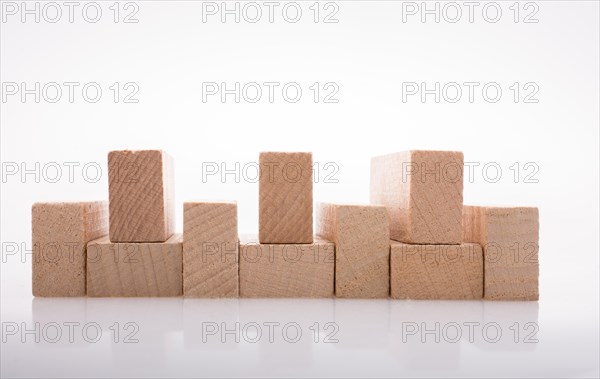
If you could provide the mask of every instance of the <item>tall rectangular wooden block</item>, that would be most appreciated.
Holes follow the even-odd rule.
[[[390,214],[391,238],[398,241],[413,244],[460,244],[462,239],[463,175],[464,158],[462,152],[442,151],[425,151],[418,150],[391,154],[373,158],[371,162],[371,203],[386,205]]]
[[[237,297],[239,293],[238,263],[239,259],[239,245],[237,223],[237,204],[233,202],[185,202],[184,208],[183,257],[183,294],[187,297]]]
[[[397,299],[433,300],[442,299],[446,300],[465,299],[481,299],[483,295],[483,253],[480,245],[471,243],[458,245],[412,245],[391,241],[391,297]]]
[[[107,236],[90,242],[87,247],[87,288],[88,296],[95,297],[159,297],[182,296],[182,236],[175,234],[165,242],[157,243],[121,243],[111,242]]]
[[[312,154],[297,152],[288,153],[284,152],[262,152],[259,161],[260,176],[259,183],[259,243],[313,243],[313,191]]]
[[[110,240],[114,242],[163,242],[173,235],[174,229],[174,203],[173,160],[169,155],[159,150],[152,150],[126,151],[111,151],[108,156],[109,187],[110,233]]]
[[[476,242],[483,246],[484,258],[484,298],[492,300],[538,300],[539,296],[538,284],[539,270],[538,256],[539,246],[539,216],[538,209],[534,207],[492,207],[464,206],[464,240],[468,242]]]
[[[89,241],[108,234],[108,206],[106,202],[75,202],[73,203],[35,203],[32,207],[32,236],[33,250],[32,273],[32,291],[34,296],[58,297],[79,296],[86,296],[86,246]]]
[[[333,243],[317,239],[312,244],[259,244],[256,238],[242,237],[240,244],[240,297],[330,297],[334,295],[334,280],[335,248]]]
[[[335,292],[337,297],[356,298],[383,298],[389,296],[389,265],[390,239],[389,218],[385,207],[374,205],[344,205],[324,203],[318,205],[318,220],[317,233],[318,237],[334,242],[336,251],[335,282]]]

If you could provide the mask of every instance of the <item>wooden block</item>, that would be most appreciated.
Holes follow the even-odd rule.
[[[463,173],[464,160],[462,152],[442,151],[421,151],[418,150],[391,154],[373,158],[371,162],[371,203],[386,205],[390,214],[391,238],[398,241],[413,244],[460,244],[462,240]]]
[[[163,242],[173,235],[174,229],[174,203],[173,160],[169,155],[159,150],[152,150],[130,151],[111,151],[108,156],[109,186],[110,234],[110,240],[114,242]]]
[[[317,239],[312,244],[259,244],[256,238],[242,237],[240,244],[240,297],[330,297],[334,295],[334,280],[335,248],[333,243]]]
[[[74,202],[72,203],[35,203],[32,207],[32,238],[33,250],[32,273],[32,291],[34,296],[52,297],[86,296],[86,244],[90,241],[108,233],[108,206],[106,202]]]
[[[259,243],[313,243],[313,196],[312,153],[262,152],[260,156],[259,203]]]
[[[90,242],[87,248],[87,290],[88,296],[95,297],[159,297],[182,296],[182,235],[175,234],[165,242],[157,243],[123,243],[111,242],[107,236]]]
[[[239,245],[237,223],[237,204],[233,202],[185,202],[184,208],[183,257],[183,294],[187,297],[238,297],[239,293],[238,258],[239,254]]]
[[[317,236],[335,243],[336,251],[335,282],[335,292],[337,297],[354,298],[383,298],[389,296],[389,262],[390,240],[389,218],[385,207],[374,205],[346,205],[323,203],[318,205],[318,217]]]
[[[538,284],[539,270],[538,256],[539,246],[539,216],[538,209],[534,207],[490,207],[464,206],[464,231],[463,236],[465,241],[478,243],[483,246],[484,260],[484,298],[492,300],[539,300]]]
[[[479,299],[483,298],[483,253],[480,245],[471,243],[458,245],[412,245],[391,241],[391,297],[397,299],[438,300],[450,300],[463,299],[468,300]]]

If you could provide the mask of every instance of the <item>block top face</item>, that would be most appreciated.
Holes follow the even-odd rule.
[[[184,203],[184,221],[185,219],[185,212],[190,212],[195,210],[199,211],[203,209],[206,210],[210,209],[235,210],[237,211],[237,202],[233,201],[188,201]]]
[[[511,206],[475,206],[465,205],[465,208],[476,209],[480,209],[484,211],[487,215],[500,217],[514,215],[525,215],[536,216],[540,213],[537,207]]]
[[[71,225],[75,222],[81,223],[82,230],[64,230],[63,233],[73,233],[73,236],[79,237],[79,232],[87,233],[92,232],[96,233],[105,230],[104,226],[101,222],[102,218],[102,212],[105,212],[107,208],[107,202],[101,201],[88,201],[86,202],[37,202],[32,205],[32,223],[34,232],[41,226],[35,221],[50,221],[55,224],[59,224],[65,222]],[[99,221],[90,218],[95,212],[100,212],[98,217]],[[54,224],[44,224],[44,228],[51,228]],[[87,238],[88,234],[83,234],[81,238]]]
[[[208,201],[200,200],[192,200],[184,202],[184,206],[192,207],[196,206],[205,205],[237,205],[237,201],[216,201],[212,200]]]
[[[108,235],[103,236],[99,238],[93,240],[88,243],[88,245],[104,245],[108,244],[113,245],[130,245],[128,244],[135,245],[150,245],[154,246],[172,244],[182,244],[183,240],[183,235],[177,233],[170,236],[166,241],[162,242],[111,242]]]
[[[539,210],[537,207],[511,206],[476,206],[464,205],[464,214],[476,214],[485,216],[485,222],[489,223],[497,220],[505,222],[508,220],[511,222],[522,223],[532,223],[539,224]]]
[[[329,203],[321,202],[316,204],[319,209],[327,209],[325,208],[334,209],[338,215],[345,215],[350,213],[365,212],[379,213],[384,214],[388,214],[385,205],[371,204],[364,204],[342,203]]]
[[[69,210],[74,212],[81,211],[90,211],[98,207],[108,204],[104,201],[70,201],[68,202],[35,202],[32,206],[32,210],[40,215],[46,213],[50,209],[56,210],[59,209]]]
[[[239,236],[239,241],[240,245],[271,245],[283,247],[287,245],[307,246],[316,245],[321,245],[319,244],[326,245],[331,244],[331,242],[325,239],[315,236],[312,243],[301,244],[291,243],[263,243],[259,242],[259,239],[257,235],[249,234],[243,234]]]

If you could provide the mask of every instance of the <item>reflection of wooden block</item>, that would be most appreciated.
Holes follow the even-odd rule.
[[[87,246],[87,288],[88,296],[95,297],[149,297],[178,296],[182,295],[182,240],[181,235],[173,235],[169,240],[159,243],[117,243],[109,241],[108,236],[90,242]]]
[[[337,297],[358,298],[380,298],[389,296],[389,219],[385,207],[373,205],[343,205],[323,203],[318,205],[318,237],[334,242],[336,250],[335,285],[335,292]]]
[[[483,295],[483,255],[481,247],[477,244],[445,245],[410,245],[392,241],[391,246],[391,298],[406,299],[431,300],[444,299],[448,300],[457,299],[481,299]]]
[[[185,297],[237,297],[239,293],[238,284],[238,256],[237,203],[185,202],[184,207],[183,260],[183,292]]]
[[[313,209],[312,154],[306,153],[262,152],[260,156],[259,205],[259,242],[264,243],[313,243]]]
[[[143,150],[141,151],[111,151],[108,156],[109,187],[110,229],[110,240],[114,242],[164,242],[173,234],[174,228],[173,160],[170,156],[159,150]]]
[[[464,241],[482,244],[484,255],[484,298],[494,300],[539,300],[538,286],[539,267],[538,260],[538,250],[539,232],[538,209],[533,207],[488,207],[464,206]]]
[[[408,151],[373,158],[371,164],[371,203],[386,205],[390,214],[391,238],[398,241],[414,244],[460,244],[462,240],[463,173],[464,160],[462,152],[438,151]]]
[[[108,234],[108,208],[106,202],[75,202],[73,203],[35,203],[32,207],[32,234],[33,250],[32,273],[32,291],[34,296],[60,297],[75,296],[86,296],[86,244],[91,240]]]
[[[243,237],[240,243],[240,297],[330,297],[334,295],[334,276],[335,248],[333,243],[317,239],[311,244],[259,244],[255,238]]]

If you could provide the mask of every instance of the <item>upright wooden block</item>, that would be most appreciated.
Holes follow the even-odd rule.
[[[111,242],[107,236],[88,243],[87,252],[87,290],[88,296],[95,297],[159,297],[182,296],[182,240],[181,235],[175,234],[165,242],[157,243],[121,243]]]
[[[108,156],[109,187],[110,233],[110,240],[114,242],[164,242],[174,233],[174,203],[173,160],[169,155],[159,150],[152,150],[130,151],[111,151]]]
[[[334,282],[335,248],[333,243],[317,239],[312,244],[259,244],[256,238],[242,237],[240,244],[240,297],[330,297],[334,295]]]
[[[108,207],[106,202],[74,202],[72,203],[35,203],[32,207],[32,236],[33,250],[32,273],[32,291],[34,296],[51,297],[86,296],[86,245],[90,240],[95,239],[108,233]]]
[[[187,297],[237,297],[239,293],[239,282],[238,269],[239,245],[237,225],[237,204],[233,202],[185,202],[184,208],[183,257],[183,294]]]
[[[324,203],[318,205],[318,215],[317,236],[334,242],[336,250],[335,283],[335,292],[337,297],[354,298],[383,298],[389,296],[389,278],[390,240],[389,218],[385,207],[374,205],[344,205]]]
[[[259,243],[284,243],[288,244],[313,242],[313,196],[312,153],[262,152],[260,156],[259,203]]]
[[[484,298],[492,300],[538,300],[539,296],[538,284],[539,270],[538,256],[539,246],[539,216],[538,209],[534,207],[490,207],[464,206],[464,241],[479,243],[483,247],[484,259]]]
[[[462,240],[463,173],[464,160],[462,152],[442,151],[423,151],[417,150],[386,155],[373,158],[371,162],[371,203],[386,205],[390,214],[391,238],[398,241],[413,244],[460,244]]]
[[[470,300],[483,298],[483,255],[481,246],[477,244],[445,245],[412,245],[391,241],[391,297],[397,299],[435,300],[441,299],[446,300],[465,299]]]

